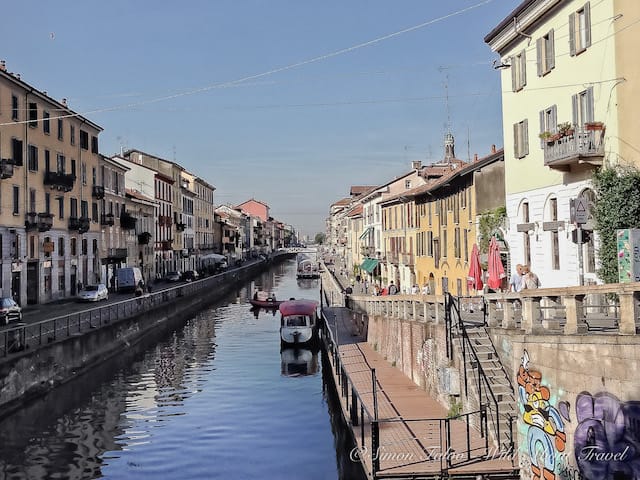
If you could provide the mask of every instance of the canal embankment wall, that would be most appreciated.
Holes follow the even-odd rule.
[[[46,334],[30,342],[22,338],[23,348],[0,359],[0,417],[5,416],[20,408],[23,403],[44,394],[59,385],[90,371],[96,365],[126,350],[134,348],[139,341],[152,334],[166,333],[178,327],[189,318],[272,266],[274,262],[281,261],[288,257],[283,255],[270,262],[256,262],[210,277],[165,291],[161,291],[114,305],[105,306],[89,313],[88,319],[78,315],[78,326],[71,318],[62,319]],[[68,330],[73,327],[78,332],[60,336],[60,328],[64,328]],[[20,328],[14,331],[20,339]]]

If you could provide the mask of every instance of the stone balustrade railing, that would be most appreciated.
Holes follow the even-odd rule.
[[[504,293],[486,294],[480,303],[485,305],[486,313],[485,317],[488,326],[509,329],[517,329],[529,334],[585,334],[596,331],[622,335],[635,335],[640,313],[640,282],[635,283],[612,284],[526,290],[519,293]],[[411,320],[441,322],[444,318],[444,295],[393,295],[389,296],[349,295],[348,300],[348,307],[372,315],[378,315]],[[324,283],[333,282],[331,286],[341,292],[341,287],[332,279],[327,278]]]

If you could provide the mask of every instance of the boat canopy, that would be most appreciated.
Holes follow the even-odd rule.
[[[299,300],[292,300],[283,302],[279,307],[279,310],[283,316],[298,315],[308,315],[310,316],[315,314],[318,302],[310,300],[301,299]]]

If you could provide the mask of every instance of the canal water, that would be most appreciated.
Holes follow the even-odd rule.
[[[349,459],[351,444],[325,370],[321,352],[280,350],[279,317],[267,311],[252,312],[248,300],[255,288],[275,291],[280,299],[293,297],[319,300],[318,280],[295,280],[295,261],[290,260],[273,268],[222,301],[185,322],[184,326],[176,331],[149,338],[113,360],[61,387],[0,422],[0,479],[258,479],[360,479],[360,467]]]

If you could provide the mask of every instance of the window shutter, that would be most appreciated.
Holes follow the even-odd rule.
[[[549,70],[555,68],[555,48],[554,35],[554,31],[555,30],[551,29],[548,35],[549,41],[548,39],[547,52],[547,66]]]
[[[526,81],[526,50],[523,50],[520,57],[521,61],[521,83],[520,87],[522,87],[526,86],[527,82]]]
[[[543,58],[542,58],[544,53],[543,48],[543,38],[540,38],[536,40],[536,44],[537,66],[537,74],[539,77],[543,75]]]
[[[569,14],[569,23],[568,21],[569,29],[569,40],[570,52],[570,56],[576,56],[576,51],[575,24],[576,18],[575,13]]]
[[[516,71],[518,67],[516,64],[516,58],[515,56],[511,56],[510,58],[512,86],[512,92],[516,92],[518,87],[516,81],[517,77],[516,75]]]
[[[547,130],[545,123],[545,112],[546,111],[542,110],[539,112],[540,130],[540,134],[541,134]],[[544,148],[544,143],[545,145],[546,140],[541,137],[540,140],[540,144],[541,148]]]
[[[529,154],[529,147],[528,126],[528,119],[525,119],[523,123],[523,156],[525,156]]]
[[[578,103],[579,99],[577,94],[573,94],[575,95],[572,95],[572,116],[573,124],[577,127],[582,127],[582,125],[578,125],[578,120],[579,122],[578,115]]]
[[[551,108],[551,122],[550,129],[552,129],[556,134],[557,126],[557,105],[554,104]]]
[[[516,158],[520,158],[519,148],[518,135],[519,130],[518,126],[518,122],[513,125],[513,131],[514,151],[514,155]]]
[[[588,48],[591,44],[591,32],[590,9],[590,2],[587,2],[584,7],[585,30],[585,43],[584,48]]]
[[[594,115],[594,102],[593,87],[588,87],[587,90],[587,104],[586,121],[588,122],[592,122],[595,120]]]

